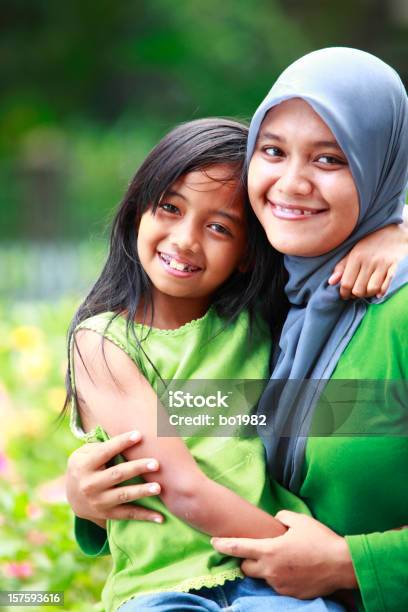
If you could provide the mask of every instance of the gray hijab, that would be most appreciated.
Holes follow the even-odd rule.
[[[290,277],[285,289],[291,306],[282,333],[270,381],[259,403],[259,412],[268,416],[269,427],[258,429],[266,448],[269,467],[273,476],[296,493],[299,489],[308,429],[320,393],[365,314],[369,303],[379,303],[386,300],[408,281],[408,258],[401,263],[385,297],[380,299],[341,301],[337,287],[328,286],[327,281],[335,265],[363,236],[387,225],[401,222],[408,176],[408,104],[405,89],[397,73],[381,60],[365,52],[349,48],[328,48],[313,52],[296,61],[283,72],[255,113],[250,126],[248,142],[248,161],[252,156],[261,124],[266,114],[271,108],[288,99],[298,97],[307,101],[329,127],[347,158],[359,195],[360,212],[357,226],[347,240],[329,253],[316,257],[285,256],[285,265]],[[306,379],[314,379],[311,386],[300,382]],[[295,379],[282,386],[282,380]]]

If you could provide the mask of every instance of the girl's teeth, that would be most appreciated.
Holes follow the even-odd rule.
[[[187,270],[188,266],[188,265],[183,264],[174,259],[171,259],[170,263],[170,267],[179,271],[183,271]]]
[[[165,254],[161,253],[160,254],[161,259],[167,264],[167,265],[173,269],[180,271],[191,272],[196,271],[200,268],[197,268],[188,264],[185,264]]]

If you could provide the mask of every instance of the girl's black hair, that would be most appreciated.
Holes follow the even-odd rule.
[[[179,125],[168,133],[147,156],[132,180],[114,218],[111,234],[109,255],[97,281],[75,314],[68,332],[68,346],[70,348],[76,327],[87,318],[108,311],[117,315],[126,313],[127,328],[140,347],[140,338],[136,338],[133,324],[138,307],[143,303],[144,311],[153,313],[151,282],[140,262],[137,246],[138,227],[142,216],[150,207],[155,211],[163,195],[182,175],[218,164],[228,165],[232,172],[221,181],[236,179],[238,187],[245,196],[248,243],[246,272],[235,271],[214,294],[212,304],[218,314],[229,322],[235,319],[243,309],[248,309],[252,320],[255,309],[262,310],[270,325],[273,338],[277,339],[287,311],[287,302],[283,289],[286,278],[281,255],[271,247],[249,204],[246,194],[246,180],[245,157],[248,132],[248,127],[240,122],[221,118],[198,119]],[[66,379],[67,395],[62,414],[64,414],[74,393],[70,377],[71,359],[69,365]]]

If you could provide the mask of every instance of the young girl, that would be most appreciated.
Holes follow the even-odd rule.
[[[198,120],[175,129],[150,153],[133,180],[114,221],[109,259],[97,283],[75,317],[71,329],[71,379],[68,389],[73,402],[73,431],[81,438],[96,441],[136,427],[144,432],[143,444],[124,453],[126,458],[155,456],[163,466],[158,473],[144,475],[149,493],[160,497],[146,499],[143,504],[167,517],[162,526],[121,521],[110,521],[107,527],[113,567],[102,596],[107,610],[116,610],[130,599],[123,609],[179,610],[184,609],[215,610],[245,597],[245,610],[273,609],[276,593],[261,581],[243,580],[237,561],[214,553],[207,534],[263,538],[283,533],[282,526],[271,516],[281,507],[308,513],[307,508],[294,496],[266,479],[262,445],[259,439],[202,437],[185,439],[156,437],[156,419],[160,411],[154,389],[160,379],[263,379],[267,377],[271,335],[256,310],[259,294],[268,313],[274,313],[272,333],[277,333],[286,311],[281,290],[284,277],[276,254],[270,248],[245,199],[241,176],[247,134],[245,126],[225,120]],[[308,603],[282,597],[279,604],[316,610],[339,609],[337,604],[319,599]]]

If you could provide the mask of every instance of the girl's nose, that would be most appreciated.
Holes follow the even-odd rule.
[[[290,196],[309,196],[313,189],[313,184],[307,173],[307,171],[302,164],[296,161],[289,161],[285,164],[282,164],[281,173],[274,186],[283,194]]]
[[[177,250],[182,251],[189,251],[194,253],[198,252],[200,248],[200,244],[198,234],[195,228],[190,224],[180,224],[177,228],[177,230],[173,232],[171,239],[172,244]]]

